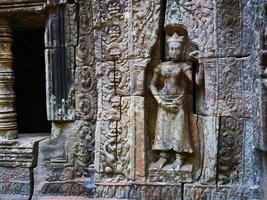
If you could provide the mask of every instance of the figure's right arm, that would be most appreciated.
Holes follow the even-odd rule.
[[[150,89],[152,93],[156,100],[157,100],[158,104],[161,104],[162,102],[161,98],[159,96],[157,86],[157,82],[160,76],[160,66],[157,66],[154,71],[150,86]]]

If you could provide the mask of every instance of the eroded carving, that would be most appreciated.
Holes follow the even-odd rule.
[[[157,119],[156,126],[154,143],[152,149],[161,152],[158,161],[150,166],[150,171],[159,170],[173,170],[177,172],[185,170],[191,172],[193,166],[189,164],[185,165],[185,159],[188,154],[192,154],[194,151],[192,144],[192,135],[190,117],[192,115],[193,105],[193,83],[201,84],[203,79],[203,71],[202,67],[193,77],[193,64],[186,58],[186,48],[185,50],[187,39],[183,36],[175,33],[168,39],[169,55],[170,61],[163,62],[155,68],[150,87],[152,93],[158,103]],[[175,159],[172,159],[171,153],[175,154]],[[183,170],[181,167],[184,165]]]

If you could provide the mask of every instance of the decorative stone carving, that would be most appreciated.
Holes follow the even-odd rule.
[[[157,35],[158,30],[159,32],[159,27],[160,9],[162,5],[160,0],[132,0],[132,9],[133,11],[130,16],[129,21],[129,30],[133,29],[133,33],[129,32],[128,42],[129,40],[128,47],[129,57],[140,58],[150,58],[151,47],[156,43]]]
[[[12,68],[12,59],[13,59],[11,50],[12,40],[12,32],[9,21],[5,19],[0,19],[0,103],[0,138],[12,139],[17,138],[17,129],[16,114],[14,106],[15,96],[13,88],[14,80],[14,76]]]
[[[89,170],[88,166],[93,163],[94,159],[94,132],[93,125],[89,123],[85,122],[81,125],[79,132],[77,133],[79,134],[74,143],[74,155],[75,161],[74,165],[77,169],[76,174],[79,177],[85,176],[86,177],[90,177]]]
[[[97,51],[96,56],[99,60],[114,60],[123,59],[127,58],[127,54],[128,42],[127,43],[128,35],[128,20],[126,15],[127,11],[128,0],[120,0],[102,1],[98,1],[94,0],[93,4],[95,4],[95,7],[100,10],[97,10],[99,19],[96,19],[95,24],[100,29],[96,29],[96,42],[97,46],[96,51]]]
[[[218,111],[220,115],[225,116],[230,116],[243,117],[244,113],[244,100],[242,92],[243,78],[241,74],[242,64],[243,64],[242,60],[234,59],[219,59],[218,62],[219,66],[218,73],[219,71],[218,84],[219,95],[218,104]],[[247,106],[246,109],[248,109]]]
[[[22,149],[15,141],[5,140],[4,144],[0,143],[0,164],[19,167],[18,171],[1,168],[0,178],[7,179],[6,173],[12,173],[11,180],[5,182],[0,180],[0,192],[30,190],[33,185],[37,186],[36,195],[84,195],[101,198],[158,199],[205,199],[209,200],[248,199],[260,199],[261,195],[259,187],[262,175],[259,154],[254,143],[257,138],[263,157],[263,164],[266,165],[266,133],[265,117],[266,90],[265,85],[267,60],[266,45],[266,33],[263,14],[264,0],[92,0],[0,0],[0,14],[8,13],[14,23],[19,23],[19,18],[24,21],[25,12],[33,14],[26,19],[25,24],[38,15],[39,22],[33,20],[35,25],[45,20],[45,13],[49,14],[46,31],[47,81],[49,92],[49,117],[52,121],[52,136],[39,144],[39,154],[34,183],[30,182],[29,176],[24,178],[22,167],[31,167],[32,162],[25,160],[21,163],[19,158],[29,157],[33,162],[32,149]],[[173,50],[168,53],[166,43],[174,39],[170,46]],[[181,58],[167,61],[175,55]],[[1,100],[1,72],[0,74],[0,102]],[[262,177],[263,187],[267,177]],[[262,63],[259,67],[260,55]],[[23,152],[17,157],[19,151]]]
[[[219,55],[227,56],[240,55],[241,53],[242,27],[241,23],[240,8],[240,0],[226,1],[228,0],[220,0],[215,3],[217,3],[218,21],[218,30],[219,28],[217,39],[218,37],[218,50],[217,50]]]
[[[238,199],[241,197],[249,199],[255,199],[259,198],[259,196],[256,191],[255,189],[251,188],[229,187],[216,187],[210,186],[204,185],[206,186],[194,184],[196,185],[185,185],[184,195],[184,199],[187,200],[201,200],[205,199],[212,200],[221,200]]]
[[[91,1],[79,1],[79,32],[78,45],[76,49],[76,62],[75,83],[76,113],[76,117],[80,119],[82,123],[79,130],[79,134],[77,138],[77,142],[74,149],[75,155],[75,167],[78,167],[78,172],[76,172],[77,175],[90,177],[90,170],[93,165],[94,161],[95,145],[95,135],[97,112],[97,92],[96,88],[97,86],[95,72],[95,54],[93,24],[93,14],[92,10],[93,6]]]
[[[173,170],[177,172],[185,170],[191,172],[192,168],[190,164],[181,168],[185,163],[186,154],[191,154],[195,151],[192,145],[192,129],[190,119],[190,115],[192,115],[193,105],[193,83],[201,84],[203,80],[203,70],[201,67],[194,77],[193,74],[193,64],[186,57],[186,40],[185,36],[181,36],[176,33],[174,33],[168,40],[169,57],[171,61],[163,62],[155,68],[150,88],[153,95],[158,103],[158,110],[154,142],[152,150],[161,152],[158,161],[150,166],[150,171],[159,170]],[[175,155],[175,159],[171,160],[172,150]]]
[[[215,34],[215,26],[214,5],[214,1],[210,0],[193,0],[185,1],[171,0],[167,0],[166,13],[165,21],[164,25],[165,29],[171,28],[173,25],[177,26],[181,25],[188,28],[187,30],[190,38],[189,39],[195,42],[198,46],[200,54],[200,57],[214,56],[216,47],[215,43],[216,39]]]
[[[230,117],[222,117],[221,121],[221,125],[219,139],[219,149],[218,156],[219,154],[218,165],[218,178],[219,184],[237,184],[241,181],[242,175],[242,163],[243,141],[243,135],[244,119],[237,119]]]

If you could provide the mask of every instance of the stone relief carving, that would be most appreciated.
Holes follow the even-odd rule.
[[[218,50],[217,50],[219,55],[227,56],[234,55],[240,55],[241,51],[242,27],[240,14],[240,4],[241,6],[240,0],[235,0],[231,1],[225,0],[218,0],[217,3],[218,8],[217,12],[219,13],[218,18],[218,26],[220,31],[218,31]]]
[[[221,128],[219,136],[219,148],[218,171],[218,180],[219,184],[234,184],[239,182],[242,176],[242,167],[241,169],[242,162],[242,158],[241,153],[243,149],[243,137],[242,133],[244,124],[244,120],[230,117],[222,117],[221,122]]]
[[[47,0],[47,8],[67,4],[79,4],[79,12],[76,12],[76,6],[69,7],[71,13],[66,13],[68,21],[66,25],[66,47],[72,46],[67,56],[72,64],[71,76],[75,74],[75,93],[69,93],[75,97],[75,113],[67,114],[70,128],[61,129],[61,135],[68,139],[67,145],[62,141],[53,143],[47,148],[53,153],[56,148],[66,147],[68,151],[63,150],[70,162],[58,160],[58,167],[46,173],[48,184],[41,189],[47,193],[81,194],[79,188],[88,189],[78,182],[87,177],[95,157],[95,168],[100,179],[96,179],[95,196],[104,198],[169,199],[233,199],[239,198],[258,199],[256,181],[260,179],[256,172],[260,167],[252,171],[253,161],[253,137],[259,133],[259,110],[253,101],[259,101],[254,92],[258,93],[259,86],[253,83],[257,65],[251,63],[257,60],[257,55],[249,55],[247,59],[242,57],[247,49],[242,45],[257,43],[252,39],[246,39],[247,27],[242,24],[246,17],[252,15],[243,11],[245,6],[255,5],[260,8],[260,1],[249,0],[133,0]],[[166,32],[166,41],[169,45],[169,61],[160,62],[159,43],[159,23]],[[205,105],[200,105],[198,97],[202,85],[205,89],[203,101]],[[267,69],[263,68],[262,87],[266,86]],[[253,22],[261,21],[260,16],[251,21],[250,28],[253,29]],[[76,13],[79,18],[79,32],[75,23]],[[15,0],[25,5],[33,0]],[[38,4],[33,8],[44,9],[44,3]],[[245,168],[250,168],[252,178],[245,173]],[[159,19],[159,13],[164,13],[165,21]],[[241,184],[241,180],[250,183],[249,187]],[[0,6],[0,11],[10,9],[10,7]],[[57,47],[57,44],[49,43],[48,48]],[[255,15],[259,14],[256,10],[247,7]],[[191,175],[197,172],[201,171],[201,176]],[[53,131],[53,137],[57,136],[56,127]],[[154,124],[148,128],[147,122]],[[155,52],[150,52],[153,45]],[[253,54],[254,46],[249,52]],[[57,41],[50,37],[51,42]],[[252,186],[255,190],[249,191]],[[259,103],[265,103],[265,99]],[[48,55],[53,56],[53,52]]]
[[[76,99],[76,114],[78,119],[82,121],[81,125],[78,131],[76,141],[77,141],[74,146],[74,150],[75,166],[77,169],[76,176],[89,176],[89,166],[94,164],[95,141],[95,128],[97,105],[97,91],[96,89],[97,85],[95,75],[95,56],[93,24],[93,14],[92,12],[93,6],[91,1],[83,0],[85,1],[79,1],[79,32],[78,45],[76,48],[76,75],[75,79],[76,85],[76,91],[75,95]]]
[[[167,0],[166,17],[164,26],[166,27],[176,25],[181,25],[188,28],[188,34],[191,40],[194,40],[198,45],[201,55],[201,57],[205,55],[206,56],[212,56],[215,52],[215,37],[210,37],[215,34],[213,21],[214,17],[213,10],[214,12],[214,2],[211,0],[194,0],[196,1],[188,0],[184,0],[180,1],[176,0]]]
[[[94,142],[95,144],[94,137],[94,126],[88,122],[83,122],[83,123],[78,131],[78,135],[75,142],[74,143],[74,161],[75,159],[74,165],[76,168],[76,176],[79,177],[85,176],[88,177],[90,176],[89,171],[89,165],[93,163],[94,159]]]
[[[149,56],[149,51],[156,40],[158,25],[160,6],[159,0],[140,1],[132,0],[113,0],[109,1],[94,1],[94,10],[95,14],[94,19],[95,31],[96,57],[98,61],[96,65],[96,75],[98,83],[98,108],[96,128],[96,159],[95,163],[97,174],[97,181],[103,180],[109,182],[125,181],[129,179],[133,180],[135,176],[135,131],[139,130],[133,124],[137,123],[135,118],[131,118],[137,100],[142,102],[142,100],[133,99],[132,96],[144,95],[144,71],[149,59],[140,59]],[[144,48],[138,46],[143,44]]]
[[[193,113],[193,94],[194,96],[193,88],[194,82],[198,85],[202,84],[203,80],[203,69],[201,68],[194,74],[193,64],[189,58],[194,52],[187,56],[187,46],[188,40],[185,35],[176,32],[167,39],[170,61],[163,62],[155,67],[150,87],[152,93],[158,104],[157,116],[154,141],[152,149],[159,152],[159,158],[156,162],[151,164],[149,170],[152,174],[156,171],[173,171],[176,173],[184,171],[191,173],[192,171],[192,164],[185,164],[185,161],[188,154],[193,154],[196,149],[194,150],[192,143],[192,127],[190,117]]]

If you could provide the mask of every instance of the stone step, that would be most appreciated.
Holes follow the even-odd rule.
[[[13,140],[0,140],[0,146],[6,147],[7,146],[12,146],[18,143],[17,141]]]
[[[79,196],[45,196],[41,197],[33,197],[32,200],[117,200],[119,199],[109,198],[91,198]],[[29,196],[19,195],[0,195],[0,200],[28,200],[29,198]]]
[[[0,193],[0,200],[28,200],[29,198],[29,196],[19,195],[1,195]]]
[[[106,199],[108,198],[90,198],[78,196],[46,196],[44,197],[40,197],[37,199],[35,200],[117,200],[119,199],[110,198]]]
[[[0,155],[5,154],[3,155],[12,154],[31,154],[33,153],[33,149],[17,149],[15,146],[14,149],[1,149],[0,147],[0,153],[1,153]]]
[[[17,153],[19,154],[12,154],[8,153],[6,154],[0,154],[0,160],[6,159],[10,160],[8,159],[30,159],[34,156],[33,155],[32,153],[27,153],[21,154]]]
[[[3,167],[13,168],[17,167],[26,168],[30,168],[32,165],[32,161],[28,162],[27,161],[23,162],[9,161],[11,162],[6,161],[4,162],[0,162],[0,166]],[[0,199],[1,200],[1,197]]]

